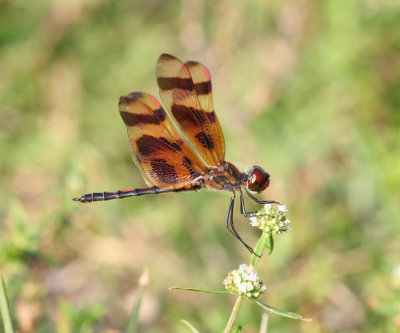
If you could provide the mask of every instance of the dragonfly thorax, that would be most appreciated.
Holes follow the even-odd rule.
[[[216,166],[211,168],[201,176],[203,177],[205,187],[220,190],[224,190],[232,192],[236,191],[243,185],[246,178],[246,175],[240,172],[236,166],[229,162],[223,162]]]

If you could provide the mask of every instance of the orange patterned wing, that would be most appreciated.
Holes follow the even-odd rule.
[[[215,113],[213,104],[212,93],[211,76],[209,70],[203,65],[197,62],[189,61],[184,64],[188,69],[191,75],[199,102],[203,110],[207,112],[209,117],[213,120],[213,125],[215,132],[216,142],[216,146],[215,150],[219,161],[225,161],[225,143],[223,134],[218,118]]]
[[[157,69],[157,80],[162,101],[177,123],[191,144],[199,153],[208,166],[216,165],[225,160],[225,147],[223,134],[217,117],[213,109],[211,85],[211,80],[209,72],[204,66],[196,62],[189,62],[184,64],[178,59],[171,55],[163,54],[158,58]]]
[[[168,117],[165,111],[155,97],[145,93],[135,92],[125,96],[120,97],[119,108],[121,116],[127,128],[129,140],[132,151],[132,156],[137,165],[148,184],[168,189],[174,189],[187,186],[203,172],[207,170],[206,166],[193,151],[188,144],[182,140],[172,122]]]

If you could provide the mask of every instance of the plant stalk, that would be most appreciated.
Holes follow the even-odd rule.
[[[235,320],[240,307],[243,301],[244,297],[245,296],[238,296],[235,303],[233,308],[229,319],[225,329],[224,332],[225,333],[229,333],[231,330]]]

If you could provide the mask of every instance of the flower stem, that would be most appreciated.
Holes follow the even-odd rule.
[[[243,301],[244,296],[238,296],[235,303],[233,308],[228,322],[224,331],[224,333],[229,333],[231,330],[238,312],[241,305]]]

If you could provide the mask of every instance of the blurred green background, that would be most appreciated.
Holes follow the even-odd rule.
[[[223,228],[230,193],[209,192],[185,193],[135,198],[85,205],[70,201],[75,196],[94,191],[109,191],[144,186],[144,182],[130,158],[126,130],[117,108],[118,97],[133,91],[146,91],[158,97],[154,68],[159,54],[166,52],[185,60],[197,60],[207,65],[212,74],[215,107],[226,137],[226,159],[246,168],[259,163],[272,175],[271,186],[261,197],[286,202],[293,228],[288,234],[275,237],[275,252],[261,260],[258,271],[268,289],[262,299],[268,304],[314,318],[310,324],[271,315],[269,321],[270,332],[400,332],[400,4],[397,0],[263,1],[146,0],[130,1],[70,0],[39,0],[29,4],[22,0],[0,1],[0,5],[0,268],[5,278],[16,325],[20,332],[125,332],[141,273],[147,266],[150,278],[140,314],[140,332],[188,332],[179,321],[182,317],[204,332],[220,332],[226,323],[235,297],[167,290],[171,286],[193,286],[219,290],[227,272],[250,260],[249,252]],[[245,301],[237,319],[247,332],[258,332],[262,310],[254,304]],[[236,226],[248,243],[254,245],[259,235],[240,214],[236,205]]]

